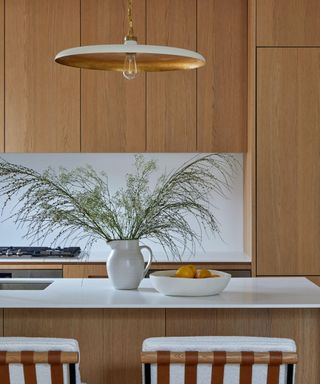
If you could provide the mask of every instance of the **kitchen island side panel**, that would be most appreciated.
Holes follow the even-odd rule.
[[[320,309],[256,309],[80,309],[4,309],[4,336],[13,336],[72,337],[79,341],[81,352],[81,367],[82,379],[88,383],[105,384],[108,379],[108,384],[141,384],[140,353],[142,342],[146,337],[169,336],[193,336],[200,335],[285,337],[292,338],[297,342],[299,357],[296,384],[318,384],[320,379],[320,367],[319,363],[320,349]]]

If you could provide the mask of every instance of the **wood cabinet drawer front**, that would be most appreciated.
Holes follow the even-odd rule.
[[[82,263],[84,264],[71,265],[71,264],[63,266],[63,277],[66,278],[87,278],[106,277],[106,267],[105,265],[93,264],[88,264]]]

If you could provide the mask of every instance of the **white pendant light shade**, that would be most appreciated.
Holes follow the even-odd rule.
[[[123,71],[126,55],[131,54],[135,54],[136,63],[138,72],[170,71],[177,70],[194,69],[205,65],[205,60],[203,56],[196,52],[184,49],[164,46],[150,45],[142,45],[138,44],[134,41],[128,41],[123,44],[115,45],[99,45],[85,46],[68,49],[61,52],[56,55],[55,60],[58,63],[74,67],[90,69],[116,71]]]

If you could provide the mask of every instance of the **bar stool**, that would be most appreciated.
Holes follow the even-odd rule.
[[[73,339],[42,338],[0,337],[0,384],[81,384],[79,366],[79,346],[77,341]]]
[[[149,338],[144,341],[141,356],[141,361],[143,365],[143,383],[148,384],[268,384],[294,384],[295,365],[297,362],[296,343],[290,339],[251,337],[219,337],[207,336],[205,337],[169,337]]]

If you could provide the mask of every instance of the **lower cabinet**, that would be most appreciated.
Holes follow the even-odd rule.
[[[77,264],[63,264],[63,278],[100,278],[107,276],[106,265],[105,263],[81,263]],[[251,263],[193,263],[197,268],[206,269],[221,270],[231,274],[234,277],[251,277]],[[153,263],[148,273],[159,270],[178,269],[182,265],[188,263],[159,263]]]
[[[63,277],[66,278],[93,278],[106,277],[106,265],[104,264],[93,264],[84,263],[80,264],[67,264],[63,265]]]

